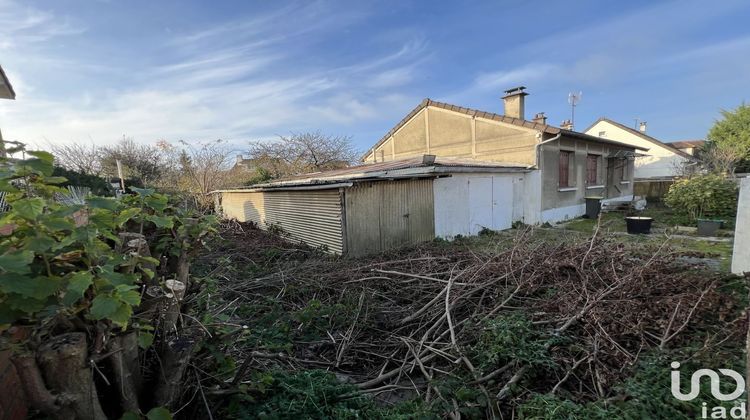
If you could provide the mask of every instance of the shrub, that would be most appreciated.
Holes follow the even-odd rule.
[[[736,214],[738,189],[736,183],[719,175],[709,174],[679,180],[671,186],[665,198],[665,203],[679,215],[689,217],[691,221],[702,217],[721,218],[732,220]]]

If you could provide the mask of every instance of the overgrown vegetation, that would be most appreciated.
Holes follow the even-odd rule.
[[[3,331],[13,328],[16,333],[4,340],[13,350],[12,362],[16,365],[32,409],[50,417],[100,419],[128,414],[132,418],[146,414],[151,418],[168,418],[169,411],[158,406],[172,407],[181,400],[182,380],[197,334],[182,317],[182,299],[190,291],[189,262],[203,246],[205,238],[214,231],[214,219],[169,201],[169,197],[147,189],[134,189],[135,195],[120,199],[92,196],[79,203],[57,201],[54,194],[64,192],[65,178],[53,176],[53,155],[42,151],[25,151],[23,145],[6,148],[9,154],[25,152],[27,159],[0,158],[0,191],[4,191],[10,208],[0,215],[0,324]]]
[[[737,209],[738,188],[735,182],[717,174],[706,174],[678,180],[672,185],[664,199],[665,203],[677,214],[687,217],[692,221],[701,218],[722,219],[733,223]]]
[[[676,262],[682,255],[698,255],[663,243],[630,243],[607,237],[569,237],[559,242],[521,226],[513,235],[497,233],[451,243],[437,242],[394,253],[357,259],[331,257],[308,248],[293,245],[246,225],[225,223],[213,252],[202,256],[199,264],[205,288],[196,298],[207,309],[202,320],[213,336],[194,360],[199,369],[194,381],[207,391],[207,406],[195,405],[193,416],[202,417],[209,410],[224,417],[313,418],[444,418],[518,417],[523,418],[693,418],[703,401],[719,403],[706,394],[694,403],[683,403],[670,396],[668,363],[678,359],[686,367],[729,367],[742,371],[746,297],[745,280],[720,275],[695,265]]]

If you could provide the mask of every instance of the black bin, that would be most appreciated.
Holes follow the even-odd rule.
[[[585,216],[590,219],[596,219],[601,211],[601,201],[604,197],[596,196],[585,197],[586,205],[586,212]]]
[[[634,216],[630,217],[625,217],[627,229],[627,233],[632,234],[649,234],[653,220],[653,218],[649,217],[641,217]]]

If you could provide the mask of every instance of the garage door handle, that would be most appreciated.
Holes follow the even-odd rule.
[[[410,215],[411,214],[407,213],[402,216],[408,218]]]

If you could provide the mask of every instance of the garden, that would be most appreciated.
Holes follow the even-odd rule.
[[[357,258],[332,256],[314,248],[285,241],[283,230],[274,235],[247,224],[219,220],[177,196],[137,187],[120,199],[91,196],[61,198],[70,192],[59,186],[66,180],[53,174],[53,157],[46,152],[26,151],[26,159],[4,159],[0,168],[0,186],[11,208],[0,216],[0,300],[3,347],[10,350],[33,417],[155,419],[178,418],[533,418],[540,419],[643,418],[696,418],[703,402],[730,409],[731,402],[716,401],[708,392],[687,403],[670,395],[670,363],[677,360],[686,370],[699,367],[745,369],[747,279],[730,275],[724,265],[709,264],[725,248],[697,247],[667,234],[632,237],[612,232],[606,216],[579,232],[519,225],[512,229],[449,242],[439,240],[383,254]]]

